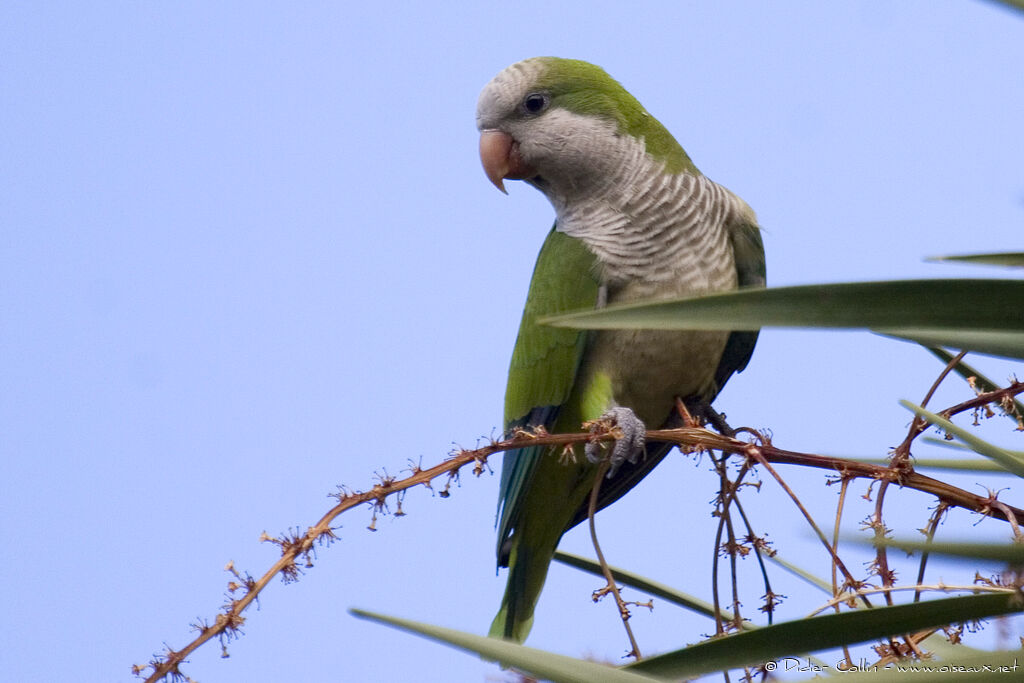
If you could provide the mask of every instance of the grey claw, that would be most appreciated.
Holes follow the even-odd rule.
[[[610,466],[607,478],[612,478],[624,461],[635,463],[644,448],[646,427],[630,408],[624,407],[613,407],[602,415],[601,420],[610,422],[623,432],[623,437],[615,441],[609,461]],[[586,443],[585,448],[585,453],[588,460],[592,463],[600,462],[602,458],[602,443]]]

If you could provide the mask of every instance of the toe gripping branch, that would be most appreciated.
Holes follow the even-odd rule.
[[[622,434],[616,440],[609,457],[609,469],[607,477],[612,478],[620,466],[627,461],[634,465],[644,449],[646,426],[629,407],[616,406],[605,412],[590,428],[592,434],[602,434],[615,429]],[[600,462],[603,458],[603,444],[598,441],[590,441],[585,446],[585,453],[588,460],[592,463]]]

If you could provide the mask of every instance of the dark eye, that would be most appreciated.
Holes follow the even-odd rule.
[[[546,108],[548,104],[548,100],[547,96],[541,93],[531,93],[526,96],[523,101],[523,107],[526,112],[533,114],[539,113]]]

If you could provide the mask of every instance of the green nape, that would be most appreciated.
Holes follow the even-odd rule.
[[[539,88],[549,93],[553,102],[566,109],[580,114],[609,118],[616,122],[619,132],[644,141],[647,154],[664,163],[666,172],[700,174],[698,170],[683,148],[660,122],[648,112],[636,98],[599,66],[580,60],[541,56],[546,68],[537,80]]]

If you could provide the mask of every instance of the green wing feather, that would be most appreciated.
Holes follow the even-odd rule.
[[[596,271],[596,259],[583,243],[552,228],[538,256],[511,361],[505,401],[505,430],[542,426],[550,430],[571,393],[587,341],[588,332],[536,324],[538,318],[560,312],[593,308],[597,302],[599,286]],[[499,497],[498,547],[499,565],[506,566],[507,552],[503,547],[519,517],[523,495],[545,449],[534,447],[507,452],[504,456]]]

